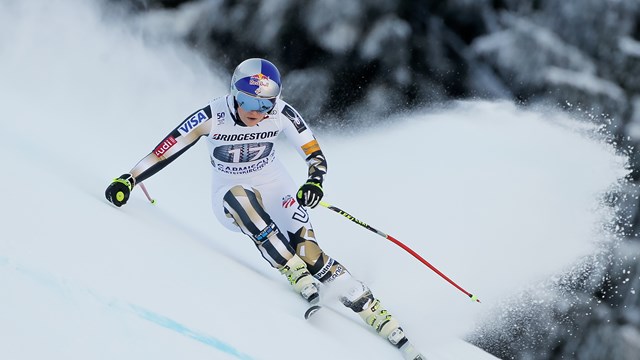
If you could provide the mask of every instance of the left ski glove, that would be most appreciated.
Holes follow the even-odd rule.
[[[105,195],[106,199],[118,207],[124,205],[128,200],[130,193],[132,189],[135,184],[135,180],[132,175],[127,173],[122,175],[118,178],[114,179],[112,183],[106,188]]]
[[[321,182],[314,179],[309,179],[306,183],[302,185],[296,195],[297,202],[304,206],[312,208],[317,206],[320,202],[324,194]]]

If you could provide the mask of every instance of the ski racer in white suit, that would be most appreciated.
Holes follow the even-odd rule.
[[[318,246],[306,207],[316,207],[323,195],[322,185],[327,169],[327,163],[319,145],[311,130],[294,108],[280,98],[281,88],[280,74],[272,63],[263,59],[253,58],[244,61],[235,69],[231,82],[231,94],[215,99],[189,116],[181,123],[127,173],[114,180],[105,191],[106,198],[118,207],[126,203],[133,187],[158,172],[181,155],[203,136],[208,144],[212,170],[212,207],[217,219],[232,231],[241,231],[252,239],[264,259],[286,276],[296,292],[311,303],[317,302],[319,295],[318,282],[328,284],[339,278],[336,283],[347,284],[340,301],[357,313],[382,336],[400,348],[408,342],[396,319],[383,308],[367,286],[353,278],[343,265],[329,256]],[[290,176],[276,157],[274,142],[283,133],[308,164],[308,181],[298,189]]]

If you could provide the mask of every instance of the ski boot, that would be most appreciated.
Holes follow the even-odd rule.
[[[346,296],[341,297],[342,303],[354,311],[382,337],[388,340],[394,346],[400,350],[405,360],[427,360],[413,345],[407,338],[397,319],[390,314],[386,309],[382,307],[380,300],[374,297],[368,287],[359,281],[358,284],[350,289]]]
[[[297,292],[306,300],[311,304],[315,304],[319,302],[319,288],[315,281],[314,277],[309,272],[306,264],[298,255],[294,255],[284,266],[279,269],[280,273],[286,276],[288,280],[296,292]]]

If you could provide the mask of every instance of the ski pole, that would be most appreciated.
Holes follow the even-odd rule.
[[[140,187],[143,191],[145,195],[150,202],[151,204],[155,204],[155,199],[151,198],[148,192],[144,183],[140,183],[139,185]]]
[[[321,200],[320,205],[333,211],[341,215],[355,223],[389,240],[400,247],[413,256],[429,268],[467,296],[473,301],[480,303],[480,300],[474,295],[470,293],[457,284],[431,264],[418,254],[406,245],[393,237],[378,230],[358,219],[341,209],[331,205]]]

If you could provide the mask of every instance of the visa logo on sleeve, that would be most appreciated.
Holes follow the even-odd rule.
[[[185,135],[192,131],[196,127],[205,120],[209,120],[204,110],[200,110],[200,111],[196,113],[188,119],[184,121],[184,122],[178,129],[181,135]]]

